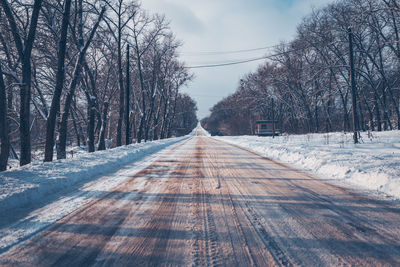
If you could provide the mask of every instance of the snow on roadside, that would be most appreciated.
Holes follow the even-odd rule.
[[[77,155],[73,158],[44,163],[33,163],[22,167],[9,170],[0,173],[0,211],[2,212],[27,205],[32,202],[40,201],[48,195],[54,194],[75,184],[96,179],[103,175],[117,171],[127,164],[131,164],[184,139],[188,137],[182,137],[131,145],[93,153],[84,153]]]
[[[357,188],[378,191],[394,197],[400,199],[400,131],[389,131],[385,132],[361,133],[362,138],[360,144],[353,144],[352,134],[346,133],[312,134],[302,135],[293,135],[279,136],[274,138],[270,137],[244,136],[222,137],[214,137],[217,139],[225,141],[256,152],[269,158],[312,172],[319,176],[335,179],[356,186]]]
[[[82,146],[67,146],[66,151],[66,157],[67,159],[75,157],[80,154],[84,154],[88,153],[88,146],[84,146],[80,145]],[[38,164],[43,162],[44,154],[44,150],[33,150],[31,156],[32,154],[32,163],[34,164]],[[10,155],[10,157],[8,161],[8,166],[7,168],[11,169],[15,168],[19,168],[19,160],[16,159],[11,157],[13,155]],[[56,158],[56,150],[54,150],[54,158]],[[19,156],[19,151],[17,152]],[[108,141],[107,139],[106,142]]]

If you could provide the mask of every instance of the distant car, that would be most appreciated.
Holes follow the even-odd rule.
[[[211,135],[212,136],[223,136],[223,135],[220,131],[216,130],[210,130],[208,131]]]

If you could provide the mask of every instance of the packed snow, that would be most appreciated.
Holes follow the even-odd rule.
[[[270,137],[244,136],[222,137],[216,137],[217,139],[225,141],[255,152],[264,156],[312,173],[320,177],[334,179],[345,183],[357,188],[378,191],[395,198],[400,199],[400,131],[389,131],[385,132],[370,132],[361,133],[361,140],[360,144],[353,144],[352,134],[348,133],[337,133],[294,135],[288,135],[278,136],[274,138]]]

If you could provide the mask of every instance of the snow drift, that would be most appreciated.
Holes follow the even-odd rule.
[[[381,192],[400,199],[400,131],[361,133],[361,143],[356,145],[351,142],[353,142],[352,135],[348,133],[311,134],[303,135],[293,135],[279,136],[274,138],[270,137],[245,136],[225,137],[216,137],[217,139],[225,141],[256,152],[264,156],[311,172],[321,177],[336,179],[361,189],[367,189]]]

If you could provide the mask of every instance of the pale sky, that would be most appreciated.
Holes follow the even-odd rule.
[[[311,13],[312,9],[327,5],[334,0],[142,0],[142,7],[152,13],[160,13],[165,14],[170,23],[171,28],[179,40],[183,41],[183,46],[180,50],[182,60],[189,66],[218,63],[261,57],[272,51],[268,49],[254,52],[223,54],[219,53],[215,54],[207,52],[219,52],[243,50],[273,46],[282,41],[290,41],[295,35],[297,26],[305,15]],[[201,119],[210,114],[209,109],[216,103],[236,90],[241,77],[250,72],[254,72],[263,61],[259,61],[225,67],[201,69],[191,69],[196,78],[183,91],[196,100],[198,107],[198,118]]]

